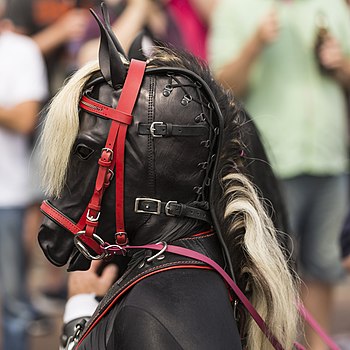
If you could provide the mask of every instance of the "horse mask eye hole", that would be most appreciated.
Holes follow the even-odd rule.
[[[74,152],[76,154],[83,160],[85,160],[89,158],[94,151],[94,150],[87,146],[83,144],[78,144],[75,149]]]

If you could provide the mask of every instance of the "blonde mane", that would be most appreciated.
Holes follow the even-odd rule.
[[[243,174],[233,173],[223,178],[225,200],[227,204],[225,208],[224,217],[228,224],[228,230],[223,235],[236,237],[235,232],[244,231],[243,235],[238,236],[236,243],[230,250],[243,250],[246,261],[242,262],[241,273],[249,276],[248,283],[251,295],[251,302],[269,327],[273,334],[280,342],[285,349],[292,349],[297,336],[297,330],[299,322],[296,306],[298,304],[297,279],[293,279],[282,249],[278,244],[276,231],[271,220],[263,206],[252,183]],[[248,349],[273,349],[271,344],[251,317],[245,326],[247,337]]]
[[[99,68],[97,62],[90,62],[74,74],[52,100],[47,110],[47,114],[39,141],[39,149],[42,166],[41,172],[42,174],[42,185],[47,195],[58,198],[65,183],[68,163],[72,147],[77,136],[79,128],[78,108],[84,86],[89,79]]]

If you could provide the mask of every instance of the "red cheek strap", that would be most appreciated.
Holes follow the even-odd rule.
[[[127,128],[132,122],[132,114],[141,86],[146,66],[146,62],[135,60],[131,60],[127,76],[116,109],[102,104],[86,96],[82,97],[79,106],[87,112],[113,120],[108,134],[105,146],[101,152],[101,156],[98,162],[99,167],[95,183],[94,191],[90,201],[82,216],[77,224],[67,217],[50,203],[48,201],[44,201],[41,206],[42,212],[48,217],[67,230],[75,235],[75,242],[77,247],[89,255],[88,249],[93,250],[96,254],[95,258],[99,258],[103,256],[99,241],[96,233],[99,222],[101,204],[103,196],[110,183],[114,168],[115,168],[116,184],[116,233],[115,235],[117,244],[124,245],[128,243],[128,238],[125,231],[124,216],[124,166],[125,144]]]

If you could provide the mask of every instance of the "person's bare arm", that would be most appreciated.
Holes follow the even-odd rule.
[[[320,49],[319,57],[321,62],[324,67],[329,69],[334,72],[334,76],[340,83],[346,87],[350,87],[350,58],[346,57],[343,53],[340,45],[338,41],[330,35]]]
[[[35,127],[40,104],[36,101],[26,101],[15,106],[11,108],[6,108],[0,107],[0,126],[11,130],[18,133],[25,134],[29,134]]]
[[[235,94],[240,97],[244,96],[248,89],[248,83],[250,71],[253,64],[260,54],[264,47],[272,42],[277,38],[279,29],[278,26],[277,16],[276,12],[272,10],[264,18],[256,31],[237,56],[219,69],[216,73],[216,78],[227,88],[234,90]]]
[[[87,271],[78,271],[70,272],[68,276],[68,296],[69,298],[66,304],[63,319],[64,325],[60,339],[61,340],[60,349],[72,349],[75,345],[74,335],[76,335],[77,328],[84,329],[86,322],[92,315],[98,305],[96,298],[96,296],[103,297],[107,292],[117,278],[118,270],[117,265],[109,265],[104,268],[101,275],[97,273],[102,261],[93,261],[89,270]]]
[[[101,261],[93,261],[89,270],[85,271],[78,271],[70,272],[68,276],[68,298],[81,294],[87,294],[92,293],[98,296],[104,296],[113,283],[116,279],[118,274],[118,267],[113,264],[107,265],[100,276],[97,273],[98,269],[101,265]]]
[[[39,47],[43,55],[47,55],[57,48],[63,44],[72,40],[79,39],[84,34],[88,20],[90,16],[89,12],[84,9],[72,9],[65,14],[61,17],[55,22],[51,25],[44,29],[39,32],[32,37]]]
[[[129,0],[125,9],[121,15],[116,19],[112,25],[112,29],[126,52],[127,52],[133,40],[142,29],[148,18],[150,10],[150,0]],[[78,55],[78,63],[80,67],[89,61],[97,59],[98,50],[100,39],[92,39],[84,44],[81,48]]]
[[[151,2],[148,0],[128,0],[127,6],[119,18],[113,23],[112,28],[113,29],[126,52],[127,52],[133,40],[143,27],[147,21],[150,11]]]
[[[189,0],[192,6],[197,12],[200,17],[204,22],[204,23],[209,24],[211,19],[212,14],[219,0]]]

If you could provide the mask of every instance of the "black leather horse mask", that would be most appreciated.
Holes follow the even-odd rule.
[[[47,258],[55,265],[62,266],[69,262],[69,270],[89,269],[91,259],[106,259],[128,251],[130,259],[128,269],[112,287],[99,305],[81,342],[83,348],[89,349],[101,340],[104,344],[136,339],[136,350],[145,339],[154,342],[152,323],[139,321],[138,327],[125,327],[121,315],[124,303],[139,301],[142,306],[147,305],[145,312],[169,316],[165,331],[173,343],[172,334],[179,334],[178,339],[192,341],[201,337],[201,349],[211,348],[210,341],[222,348],[241,348],[241,342],[226,285],[220,276],[207,270],[204,261],[212,261],[235,277],[239,287],[255,296],[261,310],[274,321],[273,332],[283,341],[292,310],[287,303],[293,303],[295,290],[282,252],[270,216],[278,229],[285,229],[280,193],[254,125],[233,97],[215,82],[207,68],[189,54],[157,47],[146,61],[130,60],[125,54],[110,28],[107,13],[103,10],[104,22],[96,16],[101,30],[99,66],[90,64],[78,71],[52,102],[42,134],[44,177],[51,198],[43,203],[42,210],[46,216],[39,231],[39,242]],[[265,340],[258,336],[249,318],[241,317],[240,326],[250,348],[263,348]],[[188,255],[169,253],[166,247],[177,247],[192,252]],[[151,302],[138,297],[137,290],[143,295],[149,280]],[[126,338],[118,336],[118,324],[131,331]],[[169,293],[175,293],[182,306],[176,308]],[[281,293],[286,307],[277,314],[270,311],[281,307]],[[199,318],[205,324],[193,339]],[[217,319],[229,327],[224,335]],[[184,319],[191,323],[184,334],[182,327]],[[260,198],[269,200],[266,213]],[[186,311],[182,317],[176,317],[175,309]],[[285,284],[278,285],[280,276],[285,276]],[[135,323],[131,313],[126,313],[129,321]],[[138,286],[126,295],[136,280]],[[192,296],[187,303],[180,295]],[[153,276],[155,269],[160,273],[154,278],[142,278]],[[214,276],[213,283],[207,283],[209,276]],[[219,318],[211,317],[219,310]],[[161,348],[169,348],[167,340]],[[112,328],[116,331],[114,336],[110,338]],[[140,336],[140,326],[146,335]],[[254,185],[259,189],[260,197],[256,192]],[[198,253],[205,258],[197,260]],[[146,245],[159,242],[163,245]],[[265,263],[267,254],[271,258]],[[178,324],[182,330],[177,333]]]
[[[121,191],[116,182],[123,180],[123,214],[128,242],[135,244],[143,244],[178,238],[194,227],[210,228],[213,222],[209,208],[211,184],[216,164],[216,155],[220,146],[220,135],[223,123],[220,109],[207,83],[198,75],[177,64],[175,55],[173,67],[169,67],[169,61],[161,66],[161,58],[150,60],[143,76],[132,113],[132,121],[127,127],[125,146],[125,159],[115,159],[115,163],[124,162],[124,175],[112,168],[107,169],[109,185],[101,198],[101,210],[89,204],[94,193],[101,166],[101,153],[106,146],[106,140],[114,121],[103,116],[98,109],[103,105],[117,110],[121,94],[125,92],[125,80],[131,65],[110,28],[106,13],[104,13],[104,24],[96,15],[101,31],[101,42],[99,56],[100,68],[84,86],[79,111],[79,130],[70,154],[64,186],[58,197],[53,197],[41,207],[46,215],[39,232],[39,242],[47,258],[55,265],[62,266],[70,260],[70,270],[87,269],[90,264],[75,247],[73,235],[62,222],[66,220],[74,225],[82,221],[80,239],[85,235],[86,216],[92,223],[94,232],[87,242],[77,238],[78,246],[88,258],[96,255],[88,244],[92,240],[98,246],[104,242],[116,244],[116,204],[116,192]],[[159,56],[169,54],[169,50],[158,51]],[[60,212],[60,220],[55,216],[54,211]],[[123,148],[123,144],[115,147]]]

